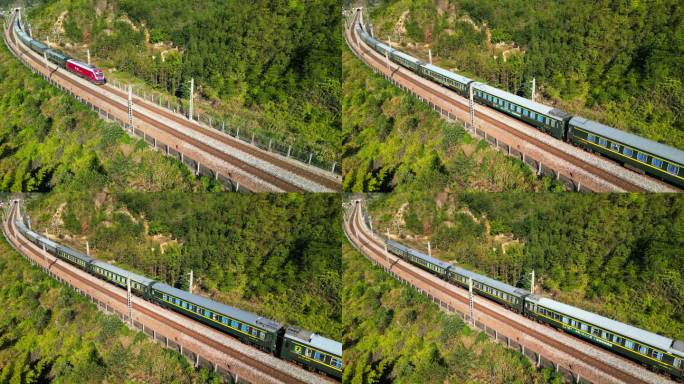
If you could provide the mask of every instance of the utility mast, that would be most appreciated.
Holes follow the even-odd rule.
[[[193,103],[194,83],[194,78],[191,78],[190,84],[190,90],[189,109],[189,119],[192,120],[193,118]]]
[[[536,78],[533,77],[532,81],[532,85],[531,100],[534,101],[535,101],[536,89]]]
[[[469,277],[468,284],[469,282],[469,307],[471,324],[474,326],[475,325],[474,314],[474,305],[473,288],[473,284],[472,277]]]
[[[191,294],[193,290],[193,278],[194,278],[193,274],[193,270],[191,268],[191,271],[189,273],[189,287],[188,289]]]
[[[535,272],[536,271],[532,270],[531,275],[531,280],[530,291],[533,295],[534,294],[535,288]]]

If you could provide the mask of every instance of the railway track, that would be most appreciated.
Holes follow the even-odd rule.
[[[497,305],[478,297],[475,301],[474,307],[480,321],[489,321],[492,328],[497,329],[496,324],[503,325],[514,332],[531,337],[541,345],[551,350],[561,352],[559,364],[568,364],[564,367],[584,380],[599,383],[667,383],[671,381],[628,360],[600,349],[593,345],[573,337],[567,343],[568,336],[548,326],[533,327],[528,325],[535,323],[517,314],[501,314],[503,308],[491,309]],[[393,272],[423,291],[436,292],[442,297],[447,297],[451,302],[464,308],[468,306],[467,292],[460,287],[444,282],[437,277],[418,269],[395,256],[384,252],[384,246],[381,241],[374,238],[363,221],[360,210],[356,205],[345,224],[345,233],[352,244],[369,258],[385,269]]]
[[[254,192],[332,192],[341,190],[340,181],[337,176],[327,174],[308,165],[284,158],[273,153],[264,151],[215,130],[204,127],[194,121],[190,121],[139,98],[135,98],[133,117],[173,138],[176,143],[184,143],[217,160],[239,170],[241,175],[228,171],[230,176]],[[34,52],[23,45],[13,34],[10,22],[5,32],[5,38],[8,45],[18,55],[24,57],[32,68],[64,87],[70,89],[77,95],[90,98],[92,104],[111,113],[115,112],[124,116],[128,115],[127,95],[113,86],[106,86],[94,89],[91,85],[63,70],[45,67],[44,61]],[[206,144],[211,140],[215,145]]]
[[[628,170],[624,169],[631,178],[648,180],[644,182],[637,182],[616,175],[606,168],[613,168],[614,164],[610,164],[608,160],[597,158],[599,166],[560,149],[559,146],[571,146],[567,143],[556,140],[555,145],[545,142],[522,131],[494,117],[500,117],[500,113],[489,108],[475,104],[475,117],[493,126],[518,140],[528,143],[541,151],[547,158],[551,157],[574,166],[587,174],[604,181],[601,185],[596,185],[591,189],[596,192],[611,191],[627,191],[632,192],[652,191],[680,191],[674,187]],[[352,23],[345,33],[349,46],[362,61],[379,72],[400,83],[407,88],[411,88],[414,93],[425,99],[436,99],[442,104],[469,114],[469,108],[467,100],[437,84],[431,82],[429,87],[425,81],[419,81],[413,73],[392,62],[388,71],[387,60],[365,44],[355,33],[354,26],[359,20],[357,11]],[[590,178],[570,174],[575,177],[583,180],[583,185],[588,186],[597,183],[592,183]],[[583,151],[582,155],[593,156]],[[486,110],[490,113],[483,113],[482,109]],[[509,119],[503,115],[502,119]]]
[[[258,375],[247,373],[242,375],[243,378],[252,377],[256,382],[296,384],[303,383],[336,382],[328,378],[311,373],[293,364],[281,360],[235,341],[242,349],[249,350],[249,355],[219,342],[220,338],[229,336],[223,335],[216,337],[217,331],[199,323],[193,324],[192,328],[179,321],[174,320],[178,315],[154,304],[145,301],[143,305],[138,304],[135,296],[131,304],[134,312],[164,325],[178,334],[183,335],[227,356],[256,371]],[[86,292],[93,296],[95,292],[110,298],[121,305],[126,306],[127,300],[125,290],[98,279],[98,285],[91,280],[95,278],[51,256],[47,259],[40,249],[21,235],[15,227],[14,223],[18,213],[18,204],[14,205],[3,225],[7,241],[11,243],[15,249],[38,264],[50,270],[74,287]],[[270,365],[264,365],[264,359],[274,359],[274,363]],[[255,354],[261,354],[260,359],[251,356]],[[178,340],[177,336],[172,339]]]

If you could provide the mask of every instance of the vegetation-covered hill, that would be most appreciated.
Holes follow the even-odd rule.
[[[208,181],[203,185],[181,164],[149,149],[144,142],[129,138],[118,125],[103,122],[95,114],[72,97],[64,94],[39,77],[33,74],[10,54],[4,44],[0,44],[0,135],[0,191],[24,192],[46,192],[54,189],[63,190],[101,189],[158,191],[163,190],[200,190],[212,186]]]
[[[537,371],[524,356],[492,341],[486,334],[471,330],[458,316],[445,314],[437,306],[414,289],[401,284],[382,270],[374,266],[345,242],[343,249],[344,277],[343,306],[345,370],[343,381],[350,384],[383,383],[484,383],[490,384],[527,383],[561,383],[562,379],[547,370]]]
[[[314,1],[304,0],[287,1],[283,0],[235,1],[205,0],[47,0],[29,12],[35,36],[43,40],[48,40],[84,59],[86,47],[90,49],[98,65],[117,70],[109,76],[123,72],[178,97],[186,98],[189,93],[189,80],[194,77],[198,92],[209,104],[200,104],[199,108],[211,108],[230,115],[238,114],[257,121],[261,128],[280,134],[293,133],[297,141],[322,146],[327,155],[337,157],[340,139],[340,53],[341,47],[339,3],[333,0]]]
[[[196,371],[181,354],[164,349],[142,333],[129,330],[117,317],[103,314],[91,303],[70,288],[57,282],[38,268],[33,267],[10,247],[0,232],[0,292],[0,305],[3,309],[0,313],[0,383],[104,383],[220,383],[220,379],[204,369]]]
[[[684,198],[674,194],[555,194],[493,193],[437,194],[416,196],[396,193],[378,198],[371,203],[373,217],[381,222],[375,225],[382,234],[388,226],[393,234],[399,232],[406,242],[426,252],[427,240],[431,241],[433,255],[517,286],[529,288],[529,273],[534,269],[538,280],[536,292],[672,338],[684,339],[684,212]]]
[[[129,193],[115,194],[72,193],[43,196],[31,202],[30,211],[34,227],[58,237],[58,241],[84,251],[87,240],[93,256],[181,288],[187,289],[190,269],[194,272],[195,292],[228,304],[320,333],[337,340],[341,338],[341,306],[340,302],[341,276],[341,202],[338,194],[266,194],[244,195],[229,193],[212,194],[186,193]]]
[[[515,93],[529,96],[532,77],[536,78],[542,102],[556,105],[562,109],[684,149],[684,8],[678,0],[650,1],[618,1],[604,0],[588,2],[581,0],[562,1],[544,0],[383,0],[373,1],[370,14],[376,35],[385,40],[390,36],[406,50],[426,60],[431,47],[435,64],[484,81]]]
[[[494,150],[484,141],[473,140],[460,125],[442,120],[439,115],[414,97],[400,90],[380,76],[376,75],[346,48],[342,56],[344,73],[343,90],[343,128],[345,139],[342,147],[344,176],[342,188],[346,191],[388,192],[396,189],[421,194],[447,189],[456,190],[509,191],[516,190],[535,191],[564,188],[547,178],[540,179],[525,165]]]

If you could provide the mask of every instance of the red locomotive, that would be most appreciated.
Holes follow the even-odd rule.
[[[97,84],[105,84],[105,78],[103,73],[100,69],[88,64],[71,59],[66,61],[66,69]]]

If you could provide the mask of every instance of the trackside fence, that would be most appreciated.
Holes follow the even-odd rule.
[[[186,165],[193,174],[198,177],[203,176],[213,179],[223,186],[226,190],[235,192],[248,193],[252,192],[235,180],[228,174],[224,174],[216,170],[210,168],[188,155],[137,127],[121,120],[104,110],[75,94],[70,90],[65,88],[51,78],[35,70],[22,55],[18,55],[12,48],[6,40],[5,44],[11,53],[35,74],[59,89],[64,92],[68,93],[81,103],[97,113],[100,118],[109,122],[116,124],[124,130],[129,136],[141,139],[155,150],[161,152],[166,156],[172,157]]]
[[[521,353],[526,357],[538,368],[548,368],[563,376],[564,380],[569,383],[582,384],[592,384],[592,382],[580,376],[580,375],[542,355],[542,353],[517,342],[514,336],[503,334],[481,322],[475,317],[474,321],[471,319],[470,314],[463,312],[429,293],[415,286],[393,270],[378,262],[366,254],[365,251],[360,249],[354,241],[349,238],[350,242],[355,249],[364,256],[376,267],[383,270],[401,283],[414,290],[434,303],[443,311],[459,317],[470,327],[485,333],[495,341],[510,349],[514,350]],[[362,213],[363,217],[365,223],[370,223],[370,218],[364,213]],[[350,208],[347,217],[350,215],[353,208]]]

